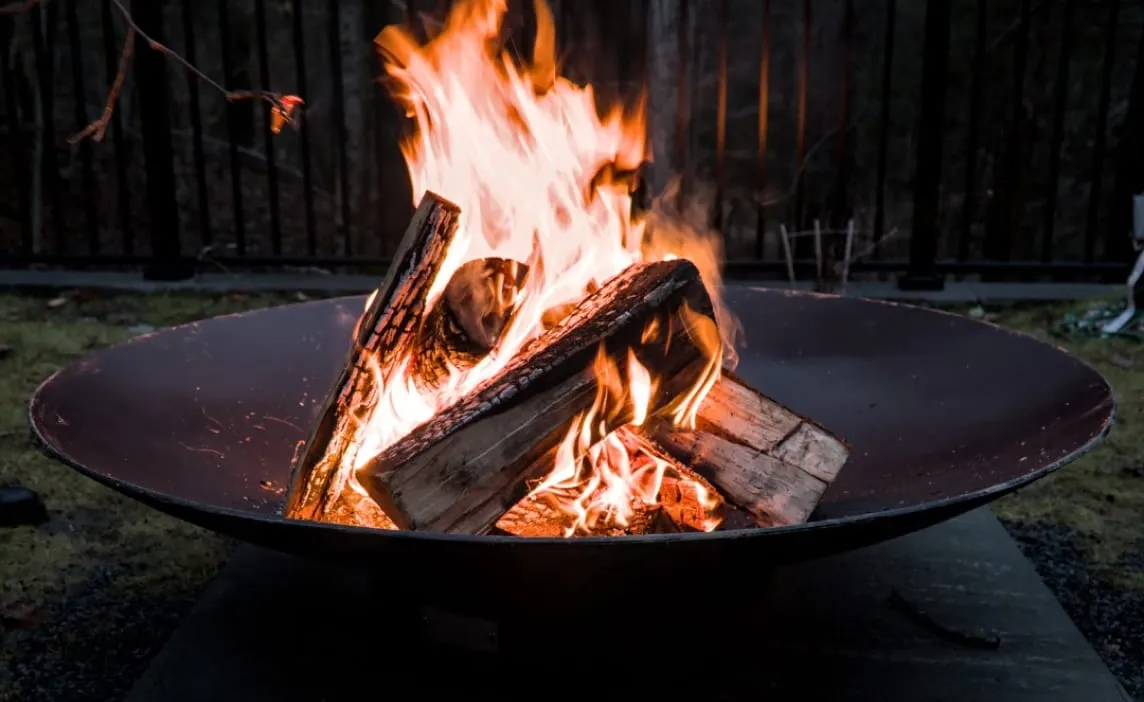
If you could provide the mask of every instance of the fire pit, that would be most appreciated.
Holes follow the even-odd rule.
[[[382,530],[281,517],[293,457],[308,435],[326,393],[341,369],[364,299],[352,298],[299,304],[219,318],[157,332],[83,358],[47,380],[30,401],[32,429],[48,453],[101,482],[174,515],[231,536],[294,553],[376,568],[424,597],[462,611],[491,611],[606,592],[652,590],[661,582],[686,583],[691,593],[723,586],[759,569],[847,550],[924,528],[981,505],[1067,464],[1104,437],[1115,408],[1110,388],[1094,370],[1054,347],[986,323],[909,306],[756,288],[730,287],[726,300],[743,320],[746,344],[738,372],[744,381],[805,416],[812,417],[850,444],[850,459],[808,523],[774,528],[621,537],[537,538]]]
[[[675,595],[664,583],[686,581],[693,596],[744,566],[775,565],[870,543],[945,519],[1014,488],[1073,458],[1106,432],[1114,404],[1105,381],[1077,361],[1025,337],[947,315],[891,305],[721,286],[719,235],[695,228],[669,207],[635,212],[631,186],[645,153],[642,109],[600,116],[591,91],[556,76],[553,17],[537,1],[533,57],[519,61],[502,36],[505,2],[458,2],[440,30],[424,45],[408,30],[389,27],[376,38],[392,88],[416,127],[403,146],[418,206],[386,276],[367,300],[329,302],[235,316],[163,332],[87,358],[46,382],[32,402],[32,424],[48,451],[100,479],[177,515],[250,541],[375,568],[427,601],[447,602],[458,611],[502,612],[609,595],[603,581],[636,591]]]

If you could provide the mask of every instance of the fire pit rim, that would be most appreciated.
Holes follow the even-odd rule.
[[[524,538],[506,535],[473,535],[379,529],[322,522],[303,522],[287,519],[278,514],[267,514],[202,504],[116,479],[93,470],[57,451],[41,433],[34,414],[41,390],[69,368],[71,363],[55,372],[36,387],[28,406],[28,418],[31,436],[38,449],[45,455],[122,494],[146,502],[159,509],[168,506],[242,520],[252,520],[269,524],[304,524],[308,527],[338,532],[374,533],[378,538],[409,539],[413,541],[443,541],[456,543],[564,545],[570,547],[625,543],[639,545],[659,543],[777,537],[785,534],[815,532],[897,518],[905,518],[927,512],[949,511],[951,517],[992,501],[1062,468],[1089,452],[1106,438],[1114,422],[1118,407],[1112,387],[1105,382],[1110,391],[1108,415],[1099,432],[1072,452],[1038,470],[980,490],[925,503],[856,515],[813,520],[805,523],[765,528],[671,534],[655,534],[620,536],[586,536],[573,539],[556,537]],[[1065,353],[1095,372],[1090,364],[1058,348],[1058,352]]]
[[[41,431],[35,416],[44,389],[70,370],[103,354],[162,335],[195,327],[209,321],[246,317],[277,308],[318,306],[341,302],[355,308],[363,303],[368,295],[348,295],[298,302],[226,314],[162,328],[126,340],[75,359],[54,372],[37,386],[29,401],[27,413],[31,437],[41,453],[112,489],[168,513],[171,509],[269,525],[291,524],[333,532],[348,532],[388,538],[460,544],[551,545],[564,543],[566,548],[589,547],[610,544],[648,545],[661,543],[702,542],[779,537],[790,534],[805,534],[916,516],[931,512],[951,517],[987,503],[1040,479],[1080,458],[1106,438],[1114,422],[1118,407],[1114,390],[1103,375],[1088,362],[1063,348],[1029,334],[985,320],[966,317],[943,309],[923,307],[906,302],[849,296],[746,283],[729,283],[727,288],[790,297],[855,300],[861,303],[908,309],[945,316],[964,324],[986,326],[1049,348],[1090,372],[1107,389],[1107,401],[1095,409],[1108,411],[1102,426],[1077,448],[1035,471],[973,491],[902,507],[894,507],[852,515],[814,519],[806,523],[755,529],[740,529],[724,531],[614,536],[585,536],[572,539],[556,537],[520,537],[505,535],[474,535],[375,529],[363,527],[288,519],[278,514],[201,503],[118,479],[91,469],[54,448]],[[891,535],[896,536],[913,530],[904,530]]]

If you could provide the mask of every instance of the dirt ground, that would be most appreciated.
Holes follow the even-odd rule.
[[[168,517],[117,494],[44,457],[28,439],[25,403],[37,384],[74,357],[156,327],[298,300],[296,295],[211,297],[187,295],[128,296],[74,293],[53,297],[0,295],[0,485],[23,485],[41,494],[51,515],[47,525],[0,530],[0,700],[80,699],[107,700],[122,696],[228,554],[229,541]],[[1134,622],[1144,611],[1144,391],[1144,345],[1129,341],[1051,338],[1097,367],[1114,385],[1120,406],[1118,422],[1105,444],[1071,466],[998,503],[994,507],[1085,632],[1132,692],[1144,700],[1144,681],[1131,678],[1144,653]],[[1050,340],[1050,326],[1079,305],[960,310]]]

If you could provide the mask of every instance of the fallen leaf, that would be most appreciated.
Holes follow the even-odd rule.
[[[59,308],[65,305],[69,302],[69,298],[62,296],[51,299],[47,303],[47,307],[50,309],[54,309]]]
[[[310,298],[305,292],[297,291],[294,296],[295,300],[300,302],[304,302],[310,300]]]
[[[1132,359],[1116,354],[1114,354],[1109,360],[1113,365],[1126,370],[1134,367],[1134,363]]]

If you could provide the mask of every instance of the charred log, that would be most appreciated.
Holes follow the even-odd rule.
[[[451,372],[467,370],[484,358],[496,345],[514,309],[528,269],[525,264],[502,258],[486,258],[466,262],[454,273],[440,298],[426,316],[419,329],[412,373],[423,388],[436,388]]]
[[[423,317],[428,291],[440,270],[458,227],[459,207],[431,193],[427,193],[416,210],[392,264],[358,323],[351,352],[343,370],[327,396],[316,427],[295,462],[283,515],[296,519],[324,519],[341,491],[335,484],[340,466],[353,446],[351,426],[367,416],[376,392],[376,377],[370,363],[377,364],[382,382],[388,378],[393,360],[403,358],[416,338]]]
[[[645,476],[645,484],[633,486],[633,495],[630,505],[631,515],[618,520],[615,515],[603,514],[593,523],[581,525],[582,535],[639,535],[653,533],[678,533],[688,531],[705,531],[721,518],[723,501],[716,491],[703,479],[640,436],[634,427],[621,427],[609,437],[617,440],[616,449],[627,453],[632,475]],[[561,501],[566,505],[576,498],[575,494],[561,495],[557,489],[530,495],[516,504],[496,522],[494,532],[532,538],[571,535],[576,522],[571,511],[560,509]],[[587,497],[585,504],[593,504],[606,487],[601,485],[596,494]],[[655,482],[659,483],[658,494],[650,495],[651,501],[646,501],[642,493],[653,492]]]
[[[576,522],[575,516],[561,509],[554,496],[549,494],[529,495],[515,505],[497,521],[491,533],[528,538],[560,538],[572,535]],[[642,503],[637,499],[630,505],[632,513],[621,523],[614,521],[590,530],[590,534],[582,535],[603,536],[643,535],[665,530],[661,506]]]
[[[525,494],[527,481],[547,474],[554,464],[555,450],[582,414],[596,403],[598,388],[614,386],[599,379],[594,369],[600,352],[612,359],[624,359],[631,350],[642,365],[666,379],[651,396],[651,413],[662,411],[709,372],[711,349],[696,340],[717,336],[712,305],[696,268],[689,261],[676,261],[634,265],[588,296],[567,319],[529,344],[499,374],[376,457],[357,474],[363,486],[400,528],[455,533],[484,533]],[[603,400],[589,445],[634,419],[630,403],[602,392]],[[623,377],[614,379],[623,388],[627,383]]]

